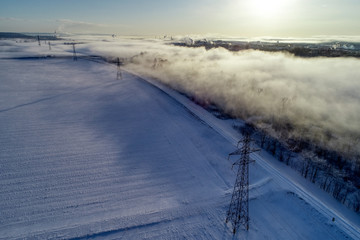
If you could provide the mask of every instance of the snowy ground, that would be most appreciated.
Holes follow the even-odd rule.
[[[77,239],[87,238],[106,239],[272,239],[359,239],[359,216],[350,212],[318,189],[299,177],[296,173],[277,163],[264,153],[253,155],[256,163],[250,166],[250,232],[242,230],[233,238],[229,227],[224,223],[235,177],[231,169],[231,162],[227,161],[227,154],[233,151],[238,135],[231,128],[228,122],[218,120],[182,96],[162,86],[157,87],[131,73],[123,72],[123,80],[116,80],[116,68],[110,65],[81,60],[74,62],[70,59],[1,59],[0,67],[0,239],[40,238]]]

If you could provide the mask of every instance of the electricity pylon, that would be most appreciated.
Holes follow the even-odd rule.
[[[122,75],[120,65],[121,67],[121,63],[119,58],[117,58],[117,80],[122,79]]]
[[[72,43],[73,49],[73,60],[76,61],[77,61],[77,58],[75,46],[76,43]]]
[[[260,150],[250,148],[252,140],[250,132],[244,130],[243,138],[240,142],[239,140],[238,147],[241,142],[241,147],[235,151],[229,154],[229,158],[233,155],[240,155],[240,159],[232,165],[239,165],[230,205],[227,214],[226,223],[231,222],[233,229],[233,234],[235,234],[240,225],[244,226],[247,231],[249,228],[249,173],[250,153]]]

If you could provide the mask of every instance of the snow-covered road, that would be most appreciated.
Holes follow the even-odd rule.
[[[181,95],[162,86],[155,86],[133,74],[124,71],[122,80],[116,80],[116,70],[113,66],[81,60],[74,62],[69,59],[15,60],[0,60],[1,83],[0,89],[0,239],[49,239],[94,238],[105,239],[232,239],[231,231],[224,223],[235,176],[231,169],[231,163],[226,160],[227,154],[232,151],[239,136],[231,129],[231,125],[214,117]],[[313,196],[307,189],[303,195],[296,187],[276,166],[265,164],[270,160],[263,156],[256,156],[257,162],[251,166],[250,214],[251,220],[249,232],[241,231],[235,237],[249,239],[335,239],[358,238],[341,224],[335,223],[324,213],[326,206],[317,207],[306,196]],[[353,216],[340,207],[346,216]]]

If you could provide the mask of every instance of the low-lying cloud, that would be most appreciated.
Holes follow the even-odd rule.
[[[360,126],[360,60],[351,58],[300,58],[284,53],[271,53],[251,50],[247,51],[233,52],[220,48],[208,50],[204,48],[189,48],[166,45],[159,41],[124,40],[122,41],[88,45],[85,50],[110,57],[119,57],[125,59],[126,67],[145,76],[154,77],[175,89],[194,97],[203,104],[214,103],[227,113],[251,122],[263,128],[268,128],[272,133],[279,126],[288,128],[284,137],[310,139],[322,145],[326,145],[341,151],[351,148],[353,152],[359,152]]]

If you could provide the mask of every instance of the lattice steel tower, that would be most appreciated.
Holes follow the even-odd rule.
[[[73,49],[73,60],[76,61],[77,61],[76,49],[75,48],[76,43],[72,43]]]
[[[120,65],[121,67],[121,63],[119,58],[117,58],[117,80],[122,79],[122,74],[121,69]]]
[[[259,151],[251,148],[251,141],[252,143],[251,134],[249,131],[243,131],[243,139],[237,145],[242,144],[241,148],[238,149],[232,153],[229,154],[229,159],[231,155],[241,155],[239,160],[232,165],[239,165],[238,169],[237,176],[234,187],[230,205],[227,213],[226,222],[227,223],[230,221],[233,227],[233,234],[235,234],[240,225],[244,226],[247,231],[249,228],[249,173],[250,153],[257,151]]]

